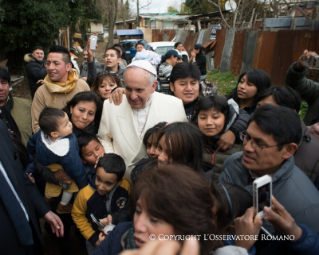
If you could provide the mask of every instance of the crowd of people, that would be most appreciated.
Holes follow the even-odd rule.
[[[204,95],[202,85],[206,78],[206,59],[203,46],[196,44],[189,57],[180,41],[161,58],[138,42],[136,57],[129,64],[124,50],[118,43],[105,51],[105,63],[97,62],[89,41],[83,55],[84,61],[79,70],[74,69],[69,51],[61,46],[52,46],[45,59],[42,47],[35,47],[32,53],[25,56],[27,74],[32,101],[13,97],[9,94],[10,74],[5,68],[0,67],[0,134],[2,143],[0,154],[0,188],[1,234],[0,249],[2,254],[41,254],[42,239],[38,219],[43,217],[46,222],[44,228],[57,236],[61,255],[73,253],[69,238],[70,228],[75,224],[81,242],[85,245],[89,255],[116,255],[124,251],[123,255],[144,254],[186,254],[197,255],[220,254],[319,254],[319,120],[319,84],[306,78],[307,68],[305,63],[308,58],[316,56],[315,52],[305,51],[287,72],[286,86],[271,86],[271,79],[264,70],[254,69],[240,75],[235,89],[228,95]],[[264,217],[257,213],[253,203],[254,181],[268,174],[272,179],[272,205],[263,207]],[[302,97],[309,106],[304,121],[298,117]]]

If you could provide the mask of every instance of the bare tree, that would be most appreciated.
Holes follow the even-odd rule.
[[[145,0],[147,1],[141,0],[136,0],[136,7],[137,11],[136,22],[137,24],[135,25],[139,26],[139,16],[140,10],[148,6],[152,3],[152,0]]]
[[[116,20],[117,16],[118,4],[118,0],[108,0],[109,10],[109,21],[108,19],[109,26],[109,36],[107,48],[112,46],[113,45],[114,37],[114,27]]]

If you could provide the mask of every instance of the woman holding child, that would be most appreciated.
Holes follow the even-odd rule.
[[[86,92],[81,92],[77,94],[68,102],[66,106],[63,110],[67,113],[71,122],[73,125],[73,133],[77,136],[83,133],[87,133],[96,134],[98,129],[101,116],[101,112],[102,108],[101,101],[97,94],[93,92],[85,91]]]

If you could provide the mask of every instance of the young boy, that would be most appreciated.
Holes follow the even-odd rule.
[[[99,157],[103,156],[105,152],[104,148],[96,136],[91,134],[85,133],[84,133],[79,136],[78,137],[78,142],[81,160],[85,166],[86,172],[88,172],[94,169]],[[120,186],[126,189],[130,195],[130,190],[131,186],[129,182],[124,178],[121,183]]]
[[[104,148],[101,144],[97,137],[92,134],[84,133],[80,135],[79,134],[78,139],[79,151],[81,159],[84,165],[87,172],[93,169],[97,162],[98,158],[104,155]]]
[[[64,111],[56,108],[45,108],[41,113],[39,117],[39,122],[40,130],[29,139],[27,146],[28,151],[32,154],[36,153],[37,159],[41,164],[48,167],[51,171],[55,172],[60,169],[63,168],[74,181],[72,182],[71,186],[66,188],[63,192],[61,200],[57,207],[56,212],[60,214],[71,213],[72,207],[69,203],[72,197],[73,193],[78,191],[78,187],[84,187],[87,183],[87,178],[85,173],[84,166],[80,159],[78,145],[76,136],[72,132],[72,124]],[[63,187],[50,183],[46,183],[45,192],[45,200],[49,203],[51,203],[55,197],[59,197]]]
[[[93,222],[90,216],[92,213],[98,220],[99,218],[102,225],[115,224],[120,223],[120,212],[125,206],[127,202],[128,196],[127,190],[119,186],[123,178],[126,168],[124,161],[120,156],[112,153],[104,154],[98,161],[96,169],[91,171],[88,176],[89,184],[79,192],[74,203],[71,215],[72,215],[73,220],[84,237],[87,240],[86,243],[88,254],[91,254],[100,243],[99,237],[100,233],[98,229],[98,225]]]

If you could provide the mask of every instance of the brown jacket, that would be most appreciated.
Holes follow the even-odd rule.
[[[310,132],[306,125],[305,125],[303,121],[302,122],[302,129],[303,131],[302,140],[297,150],[294,155],[295,161],[295,165],[299,168],[310,178],[312,182],[316,182],[315,181],[319,173],[319,139],[312,134]]]
[[[80,79],[79,79],[76,86],[70,93],[66,94],[55,93],[51,94],[48,90],[45,85],[40,86],[37,90],[34,97],[31,108],[32,128],[33,132],[35,133],[39,130],[38,119],[41,112],[45,107],[52,107],[61,109],[66,106],[67,103],[78,93],[84,91],[90,91],[90,89],[88,85],[84,80]]]

